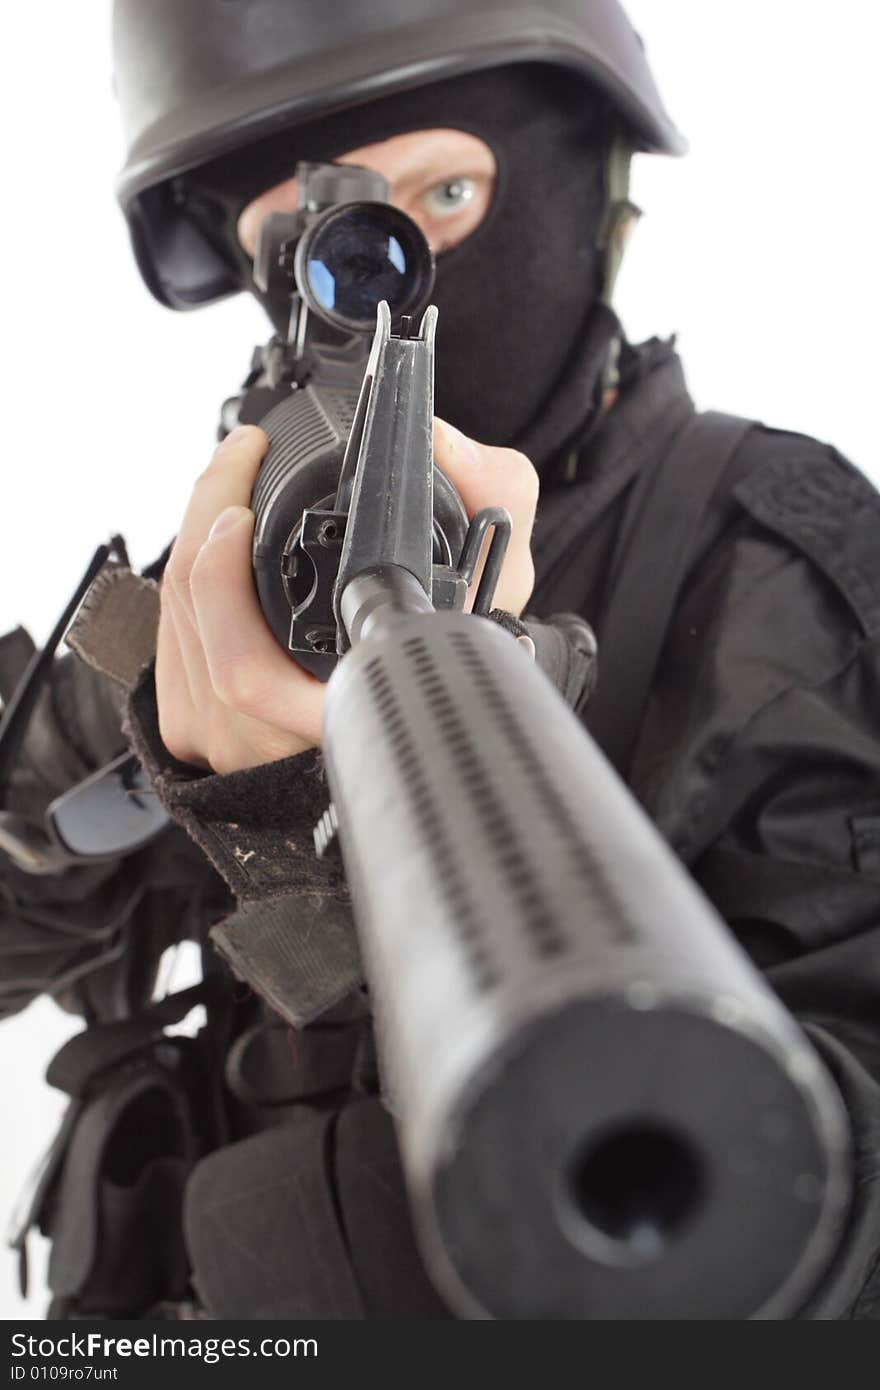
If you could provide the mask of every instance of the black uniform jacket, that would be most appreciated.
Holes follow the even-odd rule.
[[[127,730],[177,824],[137,856],[40,879],[5,864],[0,881],[1,1005],[10,1014],[45,990],[95,1024],[125,1018],[145,1005],[161,950],[176,939],[215,940],[206,954],[214,986],[208,1058],[221,1120],[202,1125],[184,1167],[210,1148],[188,1181],[185,1222],[197,1296],[213,1316],[444,1317],[412,1248],[390,1123],[378,1100],[347,892],[340,866],[313,858],[311,829],[327,803],[318,754],[224,776],[196,773],[170,759],[159,738],[149,669],[129,702]],[[837,1257],[802,1315],[811,1318],[880,1317],[880,497],[864,477],[828,445],[756,425],[736,448],[690,547],[688,568],[626,772],[637,797],[821,1051],[844,1096],[854,1133],[855,1198]],[[603,625],[631,497],[693,410],[672,345],[654,341],[623,353],[621,396],[559,480],[545,480],[534,538],[537,581],[528,619],[540,660],[573,705],[582,703],[588,663],[562,613],[582,614],[598,633],[601,690]],[[109,682],[70,657],[58,662],[6,803],[36,819],[52,795],[119,751],[122,696]],[[62,1207],[77,1199],[61,1157],[37,1211],[60,1247],[53,1281],[59,1309],[108,1308],[107,1278],[98,1255],[72,1257]],[[187,1295],[184,1263],[117,1305],[124,1311]],[[31,648],[20,629],[0,642],[0,679],[7,695]],[[96,1203],[102,1175],[90,1174]]]

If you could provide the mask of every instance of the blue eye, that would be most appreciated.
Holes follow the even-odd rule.
[[[439,184],[423,195],[423,203],[427,211],[434,217],[449,217],[462,211],[474,198],[476,187],[474,180],[467,178],[458,178]]]

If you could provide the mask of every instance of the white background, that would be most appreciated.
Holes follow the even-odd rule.
[[[617,300],[631,339],[677,331],[696,401],[830,439],[879,481],[880,455],[875,443],[878,290],[877,203],[876,8],[862,0],[670,0],[631,0],[627,9],[644,37],[669,108],[693,147],[687,160],[638,159],[633,194],[647,212],[632,241]],[[235,388],[264,329],[258,308],[241,298],[194,315],[173,315],[153,303],[138,278],[111,190],[121,151],[112,98],[109,50],[109,0],[12,6],[4,24],[2,290],[4,406],[0,631],[24,621],[39,641],[47,632],[96,544],[114,529],[124,531],[137,564],[150,560],[174,533],[192,481],[211,451],[218,403]],[[47,1059],[75,1025],[44,1000],[0,1029],[0,1214],[5,1215],[29,1168],[52,1134],[62,1102],[40,1082]],[[0,1256],[0,1316],[42,1316],[44,1293],[24,1304],[15,1296],[12,1260]]]

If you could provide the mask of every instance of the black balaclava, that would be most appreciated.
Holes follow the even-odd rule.
[[[181,188],[204,230],[206,215],[214,218],[216,239],[241,269],[254,292],[250,262],[236,240],[235,227],[240,211],[256,196],[293,175],[298,159],[326,160],[409,130],[452,127],[475,134],[490,146],[498,163],[494,199],[482,224],[461,244],[439,255],[433,301],[439,309],[434,406],[438,414],[482,442],[519,448],[544,472],[584,432],[599,400],[604,370],[618,326],[613,314],[600,301],[604,261],[598,247],[606,210],[606,167],[613,125],[609,105],[578,77],[554,66],[525,64],[470,74],[403,93],[285,132],[183,178]]]

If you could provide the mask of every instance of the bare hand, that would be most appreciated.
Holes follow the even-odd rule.
[[[323,685],[282,650],[264,619],[254,588],[251,557],[254,517],[248,506],[257,473],[269,441],[261,429],[246,426],[236,430],[218,447],[207,469],[197,480],[163,578],[156,669],[156,682],[160,733],[168,750],[182,761],[224,773],[284,758],[314,746],[320,739]]]
[[[301,667],[281,648],[264,619],[253,584],[251,559],[254,518],[247,504],[268,442],[263,430],[248,425],[235,430],[216,450],[211,463],[196,483],[163,579],[156,670],[160,735],[169,751],[181,761],[222,774],[294,755],[320,743],[324,685]],[[513,519],[512,537],[494,603],[518,615],[528,600],[535,579],[529,545],[538,493],[538,478],[527,459],[513,451],[476,444],[440,420],[435,423],[435,461],[458,489],[469,516],[486,505],[506,506]]]

